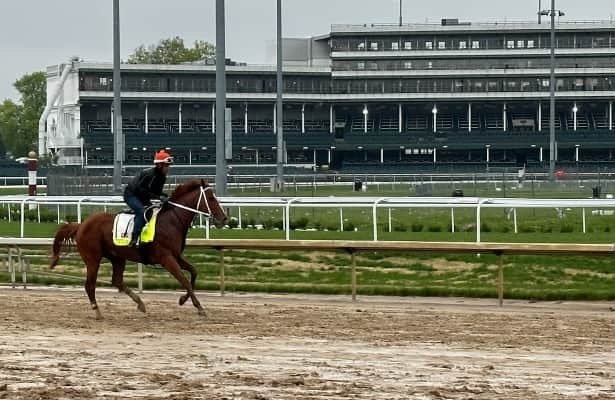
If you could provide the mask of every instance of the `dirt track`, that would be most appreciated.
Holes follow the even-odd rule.
[[[609,303],[544,303],[510,302],[499,310],[494,300],[434,299],[363,297],[354,305],[345,297],[301,296],[232,295],[199,294],[210,315],[200,319],[191,305],[177,306],[178,293],[143,293],[148,315],[138,313],[133,302],[125,296],[109,291],[99,291],[99,301],[105,320],[95,321],[83,291],[0,289],[0,399],[89,399],[93,398],[200,399],[540,399],[615,399],[615,312],[609,312]]]

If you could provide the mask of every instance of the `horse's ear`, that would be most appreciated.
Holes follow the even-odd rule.
[[[201,179],[201,187],[206,188],[207,186],[207,185],[204,180],[205,179]]]

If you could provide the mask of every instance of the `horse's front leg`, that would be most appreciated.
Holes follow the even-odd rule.
[[[187,291],[187,297],[191,298],[193,304],[198,310],[199,315],[206,316],[205,311],[196,297],[194,293],[192,284],[190,283],[182,273],[179,261],[175,257],[171,255],[167,255],[160,260],[162,266],[170,272]],[[193,278],[196,279],[196,271],[194,271]],[[195,269],[191,267],[193,270]]]
[[[179,265],[181,269],[188,271],[190,274],[190,284],[193,290],[195,289],[195,285],[197,276],[197,271],[183,256],[179,256],[177,260]],[[190,296],[189,292],[185,293],[187,294],[181,296],[179,300],[179,305],[184,305]]]

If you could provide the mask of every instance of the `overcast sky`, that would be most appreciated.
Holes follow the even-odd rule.
[[[11,84],[20,76],[66,60],[75,55],[89,61],[112,61],[112,0],[0,0],[0,99],[18,97]],[[155,43],[162,38],[180,36],[190,43],[198,38],[215,43],[215,0],[121,0],[121,53],[124,60],[138,45]],[[326,33],[333,23],[372,23],[397,22],[399,0],[283,0],[283,36],[302,37]],[[265,53],[267,40],[275,40],[275,0],[226,0],[227,56],[235,60],[261,64],[266,62]],[[442,17],[457,18],[467,21],[535,20],[539,0],[404,0],[404,22],[438,22]],[[566,13],[565,20],[610,20],[615,12],[615,0],[557,0],[557,7]],[[542,0],[543,6],[551,1]]]

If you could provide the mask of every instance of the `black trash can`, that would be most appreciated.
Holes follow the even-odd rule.
[[[594,186],[596,187],[592,187],[592,197],[596,199],[601,198],[601,186]]]
[[[359,179],[355,179],[354,184],[354,191],[361,191],[362,189],[362,184],[363,184],[361,180]]]
[[[464,197],[464,193],[462,189],[456,189],[451,193],[452,197]]]

